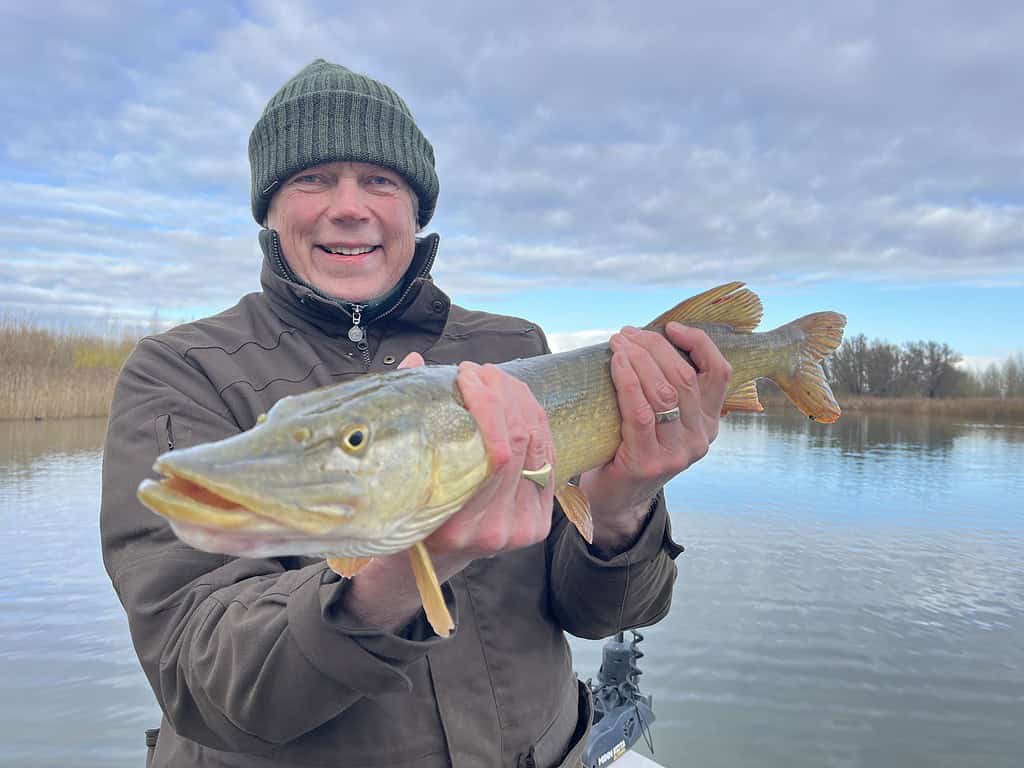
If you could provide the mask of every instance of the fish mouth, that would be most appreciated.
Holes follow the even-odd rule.
[[[167,519],[176,535],[187,544],[201,550],[241,556],[253,556],[270,548],[274,549],[288,542],[297,533],[276,522],[195,482],[182,477],[173,476],[158,481],[145,480],[138,490],[139,499],[148,507]]]
[[[192,523],[227,530],[236,530],[250,528],[264,524],[280,528],[278,524],[248,508],[244,505],[187,478],[173,475],[158,481],[147,479],[140,486],[138,494],[143,503],[166,518],[178,522]]]
[[[314,525],[312,531],[282,523],[255,509],[229,490],[199,482],[161,467],[169,476],[159,480],[146,479],[138,488],[138,497],[147,507],[167,519],[176,535],[187,544],[201,550],[239,556],[258,557],[301,554],[321,552],[331,538],[323,525]]]

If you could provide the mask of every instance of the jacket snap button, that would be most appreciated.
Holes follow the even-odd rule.
[[[386,355],[383,360],[384,364],[389,365],[393,364],[394,363],[396,358],[395,357],[391,355]]]
[[[432,304],[432,308],[434,312],[439,313],[443,311],[445,306],[441,300],[435,300]]]

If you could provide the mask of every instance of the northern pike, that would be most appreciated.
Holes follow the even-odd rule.
[[[408,550],[428,619],[441,636],[452,626],[423,540],[461,507],[491,477],[491,467],[476,422],[461,401],[454,364],[370,374],[348,382],[281,399],[247,431],[222,440],[164,453],[153,466],[165,479],[143,481],[137,495],[146,506],[168,519],[177,537],[197,549],[248,557],[323,555],[335,571],[351,577],[372,557]],[[672,320],[705,330],[733,368],[724,410],[761,411],[755,380],[771,378],[801,412],[818,422],[834,422],[841,412],[825,378],[820,361],[840,344],[846,317],[830,311],[807,315],[769,332],[754,333],[763,313],[759,297],[736,281],[687,299],[646,326],[660,333]],[[560,353],[510,361],[498,366],[527,384],[547,414],[557,459],[553,475],[559,505],[588,542],[593,534],[589,503],[569,479],[612,460],[620,442],[620,414],[610,372],[611,348],[605,343]]]

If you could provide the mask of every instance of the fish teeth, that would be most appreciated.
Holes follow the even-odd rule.
[[[325,250],[331,253],[339,255],[359,255],[367,253],[373,250],[377,246],[368,246],[349,248],[334,248],[326,246],[320,246]]]

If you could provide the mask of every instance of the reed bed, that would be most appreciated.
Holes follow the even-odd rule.
[[[1024,422],[1024,398],[967,397],[930,399],[917,397],[909,398],[892,398],[838,395],[838,398],[844,410],[864,412],[896,412],[917,415],[932,415],[1010,423]]]
[[[922,416],[934,416],[986,421],[1009,424],[1024,423],[1024,398],[1013,398],[971,397],[930,399],[918,397],[892,398],[848,395],[837,393],[836,397],[844,413],[864,412],[895,413]],[[766,407],[782,406],[786,401],[784,395],[777,391],[761,394],[760,399]]]
[[[0,317],[0,420],[53,419],[107,415],[118,371],[136,343],[131,338],[111,339],[70,331],[53,331],[36,327],[23,321]]]

